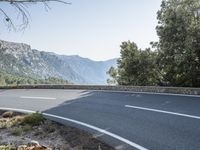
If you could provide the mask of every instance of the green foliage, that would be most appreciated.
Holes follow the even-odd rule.
[[[31,125],[27,124],[26,123],[23,127],[23,131],[27,132],[32,130],[33,129]]]
[[[157,53],[153,52],[149,49],[144,50],[138,49],[137,45],[134,43],[129,41],[127,42],[123,42],[120,47],[121,47],[121,56],[118,60],[118,73],[117,82],[121,85],[138,85],[142,86],[151,85],[156,85],[158,81],[157,80],[157,74],[155,70],[156,68],[155,62],[155,58],[157,55]]]
[[[7,145],[0,145],[0,150],[11,150],[11,146]]]
[[[13,129],[11,130],[13,131],[11,131],[13,135],[17,136],[21,136],[23,131],[21,127],[17,127]]]
[[[111,79],[107,79],[108,86],[109,85],[113,85],[117,84],[118,72],[118,70],[112,66],[107,72],[108,75],[110,75]]]
[[[0,72],[0,86],[13,85],[22,85],[22,84],[26,85],[43,84],[68,84],[69,82],[65,80],[56,78],[54,77],[50,77],[46,79],[35,79],[27,77],[20,77],[16,75],[12,75],[4,72]]]
[[[16,125],[21,123],[23,119],[23,117],[13,117],[9,119],[7,118],[1,118],[0,121],[0,129],[3,128],[10,128]]]
[[[158,57],[157,62],[160,72],[162,75],[164,84],[172,86],[193,86],[200,87],[200,18],[199,14],[200,2],[197,0],[163,0],[161,5],[161,9],[158,13],[158,26],[156,27],[157,33],[159,37],[159,41],[157,45],[158,51]]]
[[[43,118],[42,114],[38,113],[32,113],[34,114],[30,114],[25,117],[22,123],[23,124],[27,125],[25,124],[27,124],[31,126],[35,126],[39,125],[44,122],[44,118]]]
[[[156,28],[159,39],[159,42],[151,42],[153,48],[155,48],[155,51],[151,51],[150,49],[143,50],[139,49],[136,44],[129,41],[127,42],[123,42],[121,46],[121,56],[118,61],[117,75],[115,75],[114,73],[114,80],[116,76],[118,84],[123,85],[156,85],[175,86],[179,86],[200,87],[200,0],[163,0],[161,4],[161,8],[157,14],[158,24]],[[114,69],[110,69],[108,73],[110,74],[113,79],[113,70]]]

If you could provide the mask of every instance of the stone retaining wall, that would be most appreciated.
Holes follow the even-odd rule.
[[[196,95],[200,95],[200,88],[195,88],[177,87],[168,87],[150,86],[109,86],[91,85],[19,85],[17,86],[6,86],[0,87],[0,89],[71,89],[90,90],[106,90],[123,91],[142,92],[162,93],[166,93],[181,94]]]

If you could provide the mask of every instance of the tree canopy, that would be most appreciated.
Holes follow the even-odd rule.
[[[157,83],[156,78],[157,78],[155,69],[156,65],[155,62],[156,52],[153,52],[149,49],[144,50],[138,49],[137,45],[133,42],[127,41],[129,42],[123,42],[120,47],[121,47],[121,55],[119,59],[118,60],[118,68],[116,69],[115,70],[112,66],[108,72],[110,75],[118,84],[123,85],[154,85]]]
[[[1,86],[12,85],[26,85],[43,84],[71,84],[71,83],[65,80],[53,77],[51,77],[44,79],[36,79],[28,77],[23,77],[15,75],[9,74],[4,72],[0,72],[0,84]]]
[[[153,51],[149,48],[145,50],[138,49],[137,45],[133,42],[123,42],[121,46],[121,55],[118,61],[118,66],[117,70],[118,74],[117,82],[121,85],[154,85],[177,86],[200,87],[200,0],[163,0],[161,4],[161,9],[157,12],[158,25],[156,26],[156,30],[159,38],[159,42],[151,42],[152,46],[155,50]]]
[[[158,23],[156,28],[159,38],[158,47],[158,65],[159,69],[162,74],[164,81],[167,84],[173,86],[200,86],[200,13],[199,15],[200,1],[198,0],[163,0],[161,6],[161,10],[158,11],[158,17],[157,15]]]

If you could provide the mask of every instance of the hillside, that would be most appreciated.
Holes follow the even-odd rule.
[[[53,77],[58,78],[69,81],[76,84],[106,84],[106,80],[108,77],[105,72],[112,66],[116,66],[116,59],[112,59],[107,61],[95,61],[75,55],[71,56],[62,55],[58,55],[54,53],[40,51],[33,49],[29,45],[21,43],[17,43],[4,41],[0,40],[0,70],[6,73],[22,77],[27,77],[35,79],[45,79]]]
[[[34,79],[30,77],[22,77],[14,75],[9,74],[4,72],[0,72],[0,86],[13,85],[19,85],[21,84],[26,85],[43,84],[72,84],[70,83],[69,82],[62,79],[58,79],[58,78],[51,77],[44,79]]]

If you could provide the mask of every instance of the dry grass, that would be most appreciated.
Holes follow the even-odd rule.
[[[10,128],[18,124],[22,123],[23,119],[24,121],[24,116],[15,116],[11,118],[0,118],[0,129],[6,128]]]

